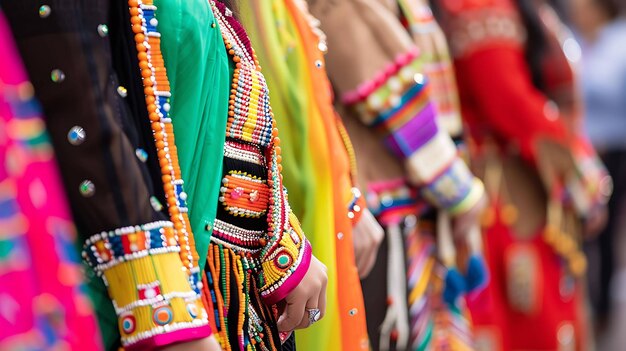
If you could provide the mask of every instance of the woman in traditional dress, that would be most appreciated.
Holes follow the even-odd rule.
[[[342,2],[324,1],[309,1],[312,14],[320,19],[322,29],[328,36],[327,69],[342,104],[340,111],[354,143],[359,167],[359,180],[367,191],[368,206],[386,230],[386,242],[371,276],[363,282],[370,338],[375,349],[417,349],[430,346],[432,340],[438,339],[432,331],[435,319],[430,312],[443,306],[441,283],[446,271],[437,261],[433,235],[426,235],[425,220],[416,221],[430,205],[455,218],[454,230],[460,239],[465,235],[467,223],[476,223],[483,197],[482,184],[474,178],[461,158],[448,132],[438,124],[438,110],[433,99],[430,84],[424,72],[426,59],[400,21],[397,4],[381,1],[351,0]],[[460,323],[461,344],[471,344],[466,322]],[[442,261],[451,267],[456,264],[454,256],[445,254]],[[455,304],[458,294],[451,294],[449,304]],[[382,288],[381,282],[386,282],[386,289]]]
[[[374,263],[378,245],[382,239],[382,229],[367,209],[361,191],[357,188],[354,155],[350,141],[338,116],[334,111],[332,91],[326,73],[323,55],[326,51],[326,37],[318,28],[319,22],[308,13],[306,2],[299,0],[249,1],[250,5],[241,8],[245,26],[250,30],[252,43],[256,43],[256,52],[263,65],[263,71],[268,83],[273,110],[281,129],[281,138],[284,142],[283,159],[285,183],[290,191],[291,203],[315,249],[316,255],[327,265],[329,279],[327,299],[327,313],[325,319],[311,328],[297,333],[298,350],[368,350],[369,346],[361,287],[358,276],[366,276]]]
[[[575,45],[552,10],[542,1],[487,0],[483,1],[439,1],[442,24],[448,36],[455,62],[463,115],[473,141],[473,164],[485,182],[492,205],[484,219],[486,248],[492,283],[484,292],[471,301],[470,308],[475,321],[478,346],[482,350],[586,350],[588,345],[583,283],[586,263],[579,246],[583,236],[582,218],[593,226],[598,226],[607,196],[610,192],[610,179],[580,132],[580,104],[574,88],[574,74],[562,48]]]
[[[163,57],[172,89],[171,99],[160,106],[172,119],[180,156],[182,176],[188,186],[189,212],[204,269],[203,290],[210,320],[223,350],[276,350],[293,345],[280,346],[294,329],[307,327],[323,316],[326,304],[326,269],[311,253],[311,247],[289,205],[281,173],[282,145],[272,111],[266,82],[246,31],[239,22],[237,5],[210,0],[179,1],[156,0],[153,16],[142,19],[146,26],[136,28],[136,35],[151,36],[151,32],[160,34]],[[152,45],[149,50],[159,50]]]

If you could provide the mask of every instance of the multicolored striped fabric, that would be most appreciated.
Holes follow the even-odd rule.
[[[419,351],[431,350],[462,351],[474,350],[471,326],[463,300],[459,299],[454,306],[443,301],[442,295],[447,268],[443,266],[437,258],[436,247],[433,230],[433,223],[423,220],[405,236],[405,243],[407,266],[407,281],[410,332],[410,350]]]
[[[0,56],[2,60],[0,67],[0,342],[0,350],[102,350],[100,338],[90,301],[86,295],[82,283],[83,278],[75,246],[76,232],[71,220],[56,166],[53,152],[37,102],[33,98],[33,87],[26,79],[26,74],[18,57],[7,26],[0,12]]]

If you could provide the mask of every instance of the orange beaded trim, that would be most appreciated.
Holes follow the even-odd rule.
[[[199,292],[198,286],[202,284],[199,280],[198,258],[187,212],[186,201],[186,195],[182,189],[183,182],[179,165],[171,118],[168,113],[170,109],[169,101],[170,93],[170,86],[160,46],[160,34],[156,30],[157,21],[154,15],[156,8],[151,0],[128,0],[131,17],[132,30],[135,34],[135,40],[144,89],[146,104],[154,136],[164,187],[169,215],[174,227],[180,248],[180,257],[189,276],[193,289]]]

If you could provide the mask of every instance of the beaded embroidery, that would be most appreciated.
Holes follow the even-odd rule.
[[[139,65],[143,79],[144,90],[149,117],[155,138],[155,142],[163,179],[167,206],[178,240],[181,245],[180,255],[187,272],[190,276],[198,274],[197,255],[193,249],[194,245],[187,213],[186,196],[183,190],[183,182],[179,166],[171,118],[169,111],[170,88],[160,46],[160,34],[157,30],[158,21],[155,16],[156,7],[151,0],[129,0],[132,28],[137,46]]]
[[[266,181],[255,176],[239,171],[230,171],[228,175],[223,178],[219,201],[224,205],[226,211],[235,216],[258,218],[266,214],[269,202],[269,189]]]
[[[514,11],[510,9],[492,8],[481,10],[466,11],[457,20],[456,18],[448,24],[450,43],[450,48],[454,56],[458,57],[469,54],[474,51],[487,46],[495,44],[501,44],[519,46],[526,40],[526,33],[518,17]]]
[[[270,107],[267,86],[245,31],[223,4],[210,0],[214,15],[221,31],[226,48],[235,65],[230,98],[224,156],[223,180],[219,198],[220,204],[214,226],[205,270],[207,285],[204,291],[213,306],[216,331],[222,350],[269,350],[278,349],[280,344],[272,304],[282,299],[300,281],[310,262],[310,247],[290,210],[280,174],[281,170],[280,143]]]
[[[265,158],[261,152],[260,148],[257,146],[246,144],[237,143],[232,141],[226,141],[224,149],[224,157],[230,158],[259,165],[264,165],[266,162]]]
[[[161,221],[119,229],[94,235],[86,241],[83,253],[85,259],[102,278],[108,289],[119,320],[122,345],[127,349],[142,349],[171,342],[185,337],[186,332],[191,339],[198,333],[209,334],[208,317],[202,305],[200,292],[202,288],[194,243],[187,214],[186,200],[173,133],[173,128],[169,114],[169,85],[160,48],[160,34],[157,30],[156,9],[152,0],[129,0],[128,4],[144,89],[146,105],[153,133],[162,176],[167,210],[171,221]],[[156,211],[163,207],[156,198],[151,198],[150,203]],[[167,333],[162,339],[151,340]],[[188,276],[181,275],[181,270]]]
[[[83,256],[99,275],[106,270],[118,264],[149,255],[155,255],[172,252],[179,252],[180,248],[175,237],[172,222],[160,221],[136,227],[131,227],[121,228],[114,231],[97,234],[87,239]]]
[[[269,227],[266,237],[260,239],[264,245],[260,255],[263,267],[261,281],[262,281],[261,296],[270,304],[280,300],[284,293],[277,293],[281,288],[289,278],[301,279],[303,270],[308,268],[310,248],[306,241],[295,216],[291,215],[286,193],[282,183],[281,170],[280,141],[269,104],[269,92],[258,62],[245,31],[223,4],[211,1],[226,47],[235,64],[230,101],[227,129],[227,136],[234,141],[238,140],[265,148],[269,192],[268,221]],[[292,265],[286,270],[276,264],[274,259],[282,254],[291,254]],[[304,261],[306,267],[298,270],[298,274],[294,274]]]

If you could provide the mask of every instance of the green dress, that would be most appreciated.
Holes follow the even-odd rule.
[[[209,2],[205,0],[156,0],[155,4],[159,10],[158,20],[161,37],[161,43],[172,94],[170,115],[174,116],[173,122],[180,165],[188,198],[190,220],[199,256],[199,264],[202,270],[205,264],[213,223],[216,215],[222,170],[223,150],[225,138],[230,86],[230,75],[229,58],[226,52],[220,31],[216,24]],[[176,84],[179,80],[186,84]]]

